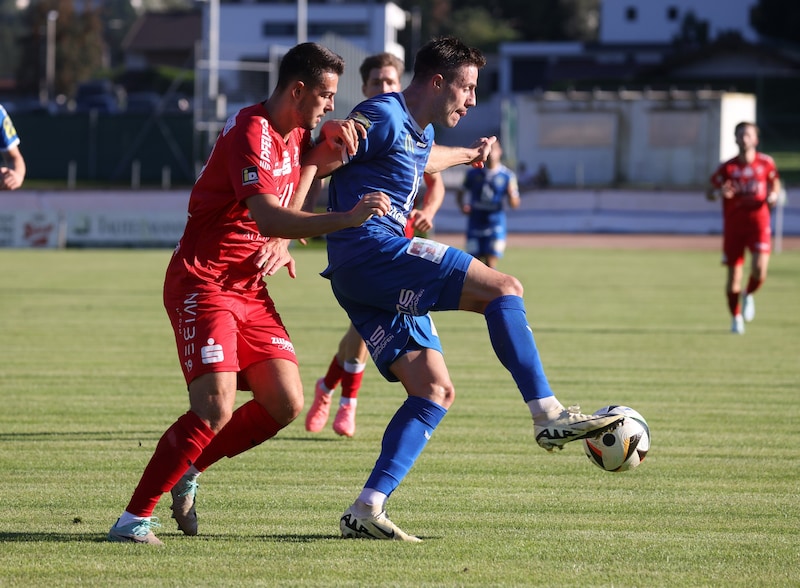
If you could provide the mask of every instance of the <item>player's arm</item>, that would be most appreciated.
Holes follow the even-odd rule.
[[[442,205],[446,191],[443,179],[440,173],[429,174],[425,173],[423,177],[426,185],[426,191],[424,196],[423,205],[421,209],[412,210],[409,216],[410,221],[414,229],[423,232],[430,231],[433,227],[434,217]]]
[[[372,192],[364,195],[349,212],[332,212],[317,214],[293,207],[281,207],[278,195],[268,194],[259,194],[249,197],[245,202],[261,234],[268,237],[276,237],[286,239],[295,239],[319,236],[346,228],[359,226],[374,215],[382,216],[388,212],[391,206],[389,197],[380,192]]]
[[[778,203],[779,197],[781,190],[781,184],[780,179],[776,176],[770,179],[772,180],[768,180],[767,187],[768,190],[767,195],[767,202],[768,206],[773,207]]]
[[[728,179],[722,180],[716,176],[712,178],[712,179],[706,191],[706,196],[707,200],[713,201],[721,198],[726,199],[732,198],[735,194],[735,190],[732,182]]]
[[[26,165],[23,157],[18,147],[14,146],[7,150],[2,152],[3,165],[0,168],[0,189],[7,190],[14,190],[21,187],[25,178],[26,172]]]
[[[506,191],[507,200],[510,208],[513,209],[517,209],[520,205],[520,196],[518,183],[517,179],[515,175],[511,175]]]
[[[432,147],[425,171],[429,173],[435,173],[456,165],[465,164],[471,164],[478,167],[482,167],[488,156],[492,146],[497,140],[495,136],[483,137],[477,140],[469,147],[452,147],[435,144]]]

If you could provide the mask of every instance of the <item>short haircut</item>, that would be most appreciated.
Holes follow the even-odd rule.
[[[741,129],[748,127],[752,127],[755,131],[757,136],[761,135],[760,134],[760,130],[758,126],[754,123],[746,121],[742,121],[735,126],[734,132],[737,136]]]
[[[393,54],[386,52],[382,52],[365,58],[359,69],[363,84],[367,83],[370,72],[374,69],[379,69],[385,67],[393,67],[397,70],[398,78],[401,78],[404,72],[404,64],[398,57]]]
[[[458,70],[464,66],[472,65],[480,69],[486,64],[486,58],[479,49],[470,47],[455,37],[447,36],[434,39],[426,44],[417,52],[414,65],[414,78],[426,78],[440,73],[446,80],[451,81]]]
[[[344,71],[344,62],[343,58],[326,47],[312,42],[307,42],[295,46],[285,54],[280,64],[276,89],[282,90],[288,87],[295,81],[300,81],[311,87],[317,87],[323,84],[324,75],[328,73],[334,73],[341,77]]]

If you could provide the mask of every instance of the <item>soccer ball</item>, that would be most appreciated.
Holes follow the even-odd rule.
[[[602,408],[595,412],[596,415],[624,415],[622,422],[614,429],[592,438],[587,438],[583,440],[584,449],[589,459],[593,464],[606,471],[619,472],[630,470],[638,466],[645,458],[650,447],[650,436],[648,424],[642,415],[628,406],[611,405]]]

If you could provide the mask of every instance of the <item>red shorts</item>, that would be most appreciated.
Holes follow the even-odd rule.
[[[251,293],[217,292],[164,292],[164,304],[174,331],[179,358],[187,384],[200,375],[217,372],[240,372],[254,363],[274,359],[286,359],[298,364],[293,345],[265,287]],[[249,390],[247,383],[240,378],[238,389]]]
[[[723,253],[722,264],[733,267],[744,263],[745,250],[749,250],[751,254],[756,253],[769,253],[771,249],[771,230],[769,224],[752,223],[745,225],[734,225],[725,227],[723,239]]]

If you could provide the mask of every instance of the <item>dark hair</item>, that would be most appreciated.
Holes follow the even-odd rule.
[[[359,69],[363,84],[366,84],[371,70],[386,67],[395,67],[400,78],[404,72],[404,64],[398,57],[393,54],[386,52],[372,55],[364,59]]]
[[[298,80],[309,86],[314,87],[322,85],[324,74],[332,72],[340,76],[344,73],[344,61],[342,57],[325,47],[314,42],[307,42],[295,46],[285,54],[280,64],[278,79],[276,86],[278,90],[286,89],[293,82]]]
[[[740,129],[750,126],[755,130],[757,136],[761,135],[760,134],[760,129],[756,124],[751,122],[744,121],[737,124],[734,130],[735,134],[739,133]]]
[[[447,80],[452,80],[455,72],[466,65],[473,65],[479,69],[486,65],[486,59],[480,50],[476,48],[469,47],[457,38],[448,36],[433,39],[425,45],[417,52],[414,65],[414,78],[423,78],[440,74]]]

